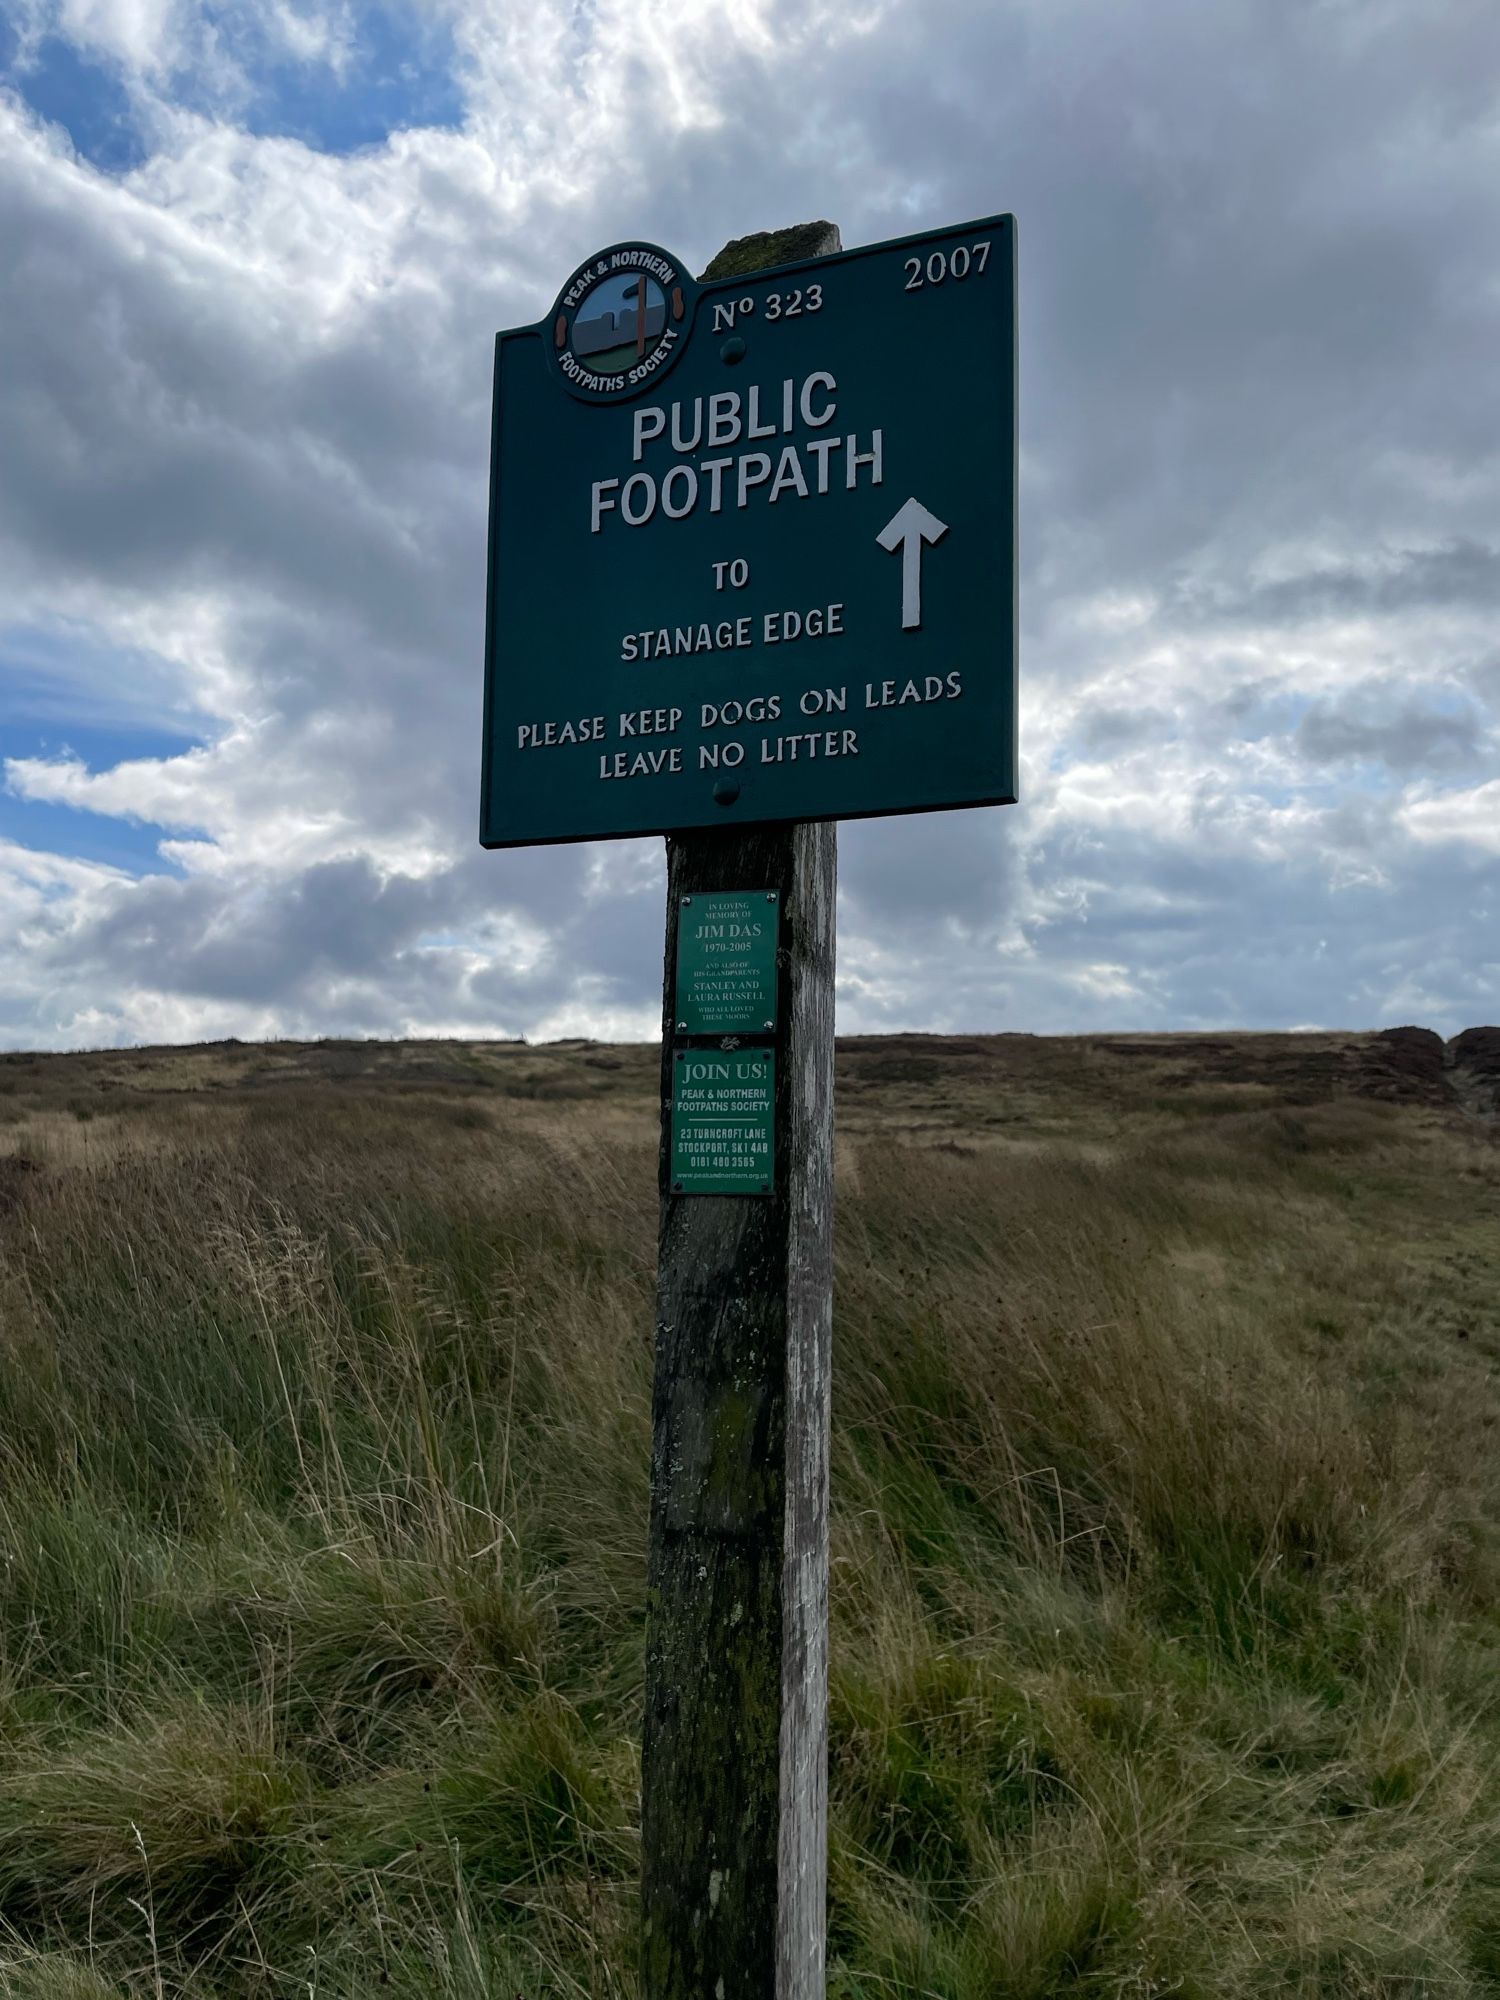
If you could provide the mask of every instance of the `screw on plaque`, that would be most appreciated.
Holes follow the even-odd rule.
[[[770,1192],[770,1183],[761,1183],[761,1192]]]
[[[740,786],[736,781],[721,779],[714,785],[712,795],[716,803],[722,806],[729,806],[735,803],[740,795]]]
[[[677,1193],[683,1192],[683,1184],[680,1180],[673,1183],[673,1191]]]
[[[692,900],[693,900],[691,895],[684,895],[682,898],[682,902],[684,906],[691,904]]]
[[[721,348],[721,357],[726,364],[733,365],[743,359],[747,351],[746,341],[740,335],[733,335],[724,341]]]
[[[766,1020],[763,1025],[765,1031],[774,1031],[774,1020]]]
[[[684,1020],[677,1020],[676,1027],[678,1031],[685,1031],[687,1028],[687,1022]]]
[[[766,899],[769,902],[775,902],[777,899],[777,892],[767,892]]]

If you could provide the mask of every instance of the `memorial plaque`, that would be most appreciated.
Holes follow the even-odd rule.
[[[774,1137],[774,1053],[766,1048],[744,1048],[730,1051],[680,1051],[674,1062],[671,1168],[672,1191],[689,1194],[769,1194],[773,1185]]]
[[[1015,219],[995,217],[733,279],[695,284],[678,259],[648,243],[619,244],[580,265],[543,321],[496,337],[481,840],[494,847],[776,821],[829,819],[1007,802],[1016,791]]]
[[[779,899],[773,891],[705,892],[684,898],[679,914],[676,979],[676,1031],[690,1034],[757,1034],[775,1031],[776,1022]]]

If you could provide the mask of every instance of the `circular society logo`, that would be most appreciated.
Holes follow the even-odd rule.
[[[689,320],[691,286],[675,260],[655,246],[634,242],[613,247],[586,261],[572,276],[560,294],[552,316],[549,349],[568,389],[585,400],[603,402],[624,400],[667,370],[684,346]]]

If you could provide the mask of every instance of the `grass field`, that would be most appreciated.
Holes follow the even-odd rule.
[[[841,2000],[1500,1995],[1500,1099],[1484,1045],[1447,1064],[1434,1037],[1370,1036],[850,1041],[840,1050],[835,1378],[831,1990]],[[0,1994],[62,2000],[174,1995],[481,2000],[631,1994],[655,1203],[656,1051],[641,1048],[326,1044],[0,1058]]]

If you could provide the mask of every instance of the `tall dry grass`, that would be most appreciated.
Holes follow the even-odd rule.
[[[1482,1133],[1371,1104],[1110,1118],[1021,1145],[883,1132],[869,1092],[842,1162],[836,1350],[832,1989],[843,1996],[1478,1995],[1500,1992],[1500,1731],[1495,1718],[1500,1156]],[[87,1121],[46,1109],[11,1121],[0,1144],[40,1163],[0,1182],[0,1992],[20,1996],[421,1994],[424,2000],[631,1994],[654,1231],[654,1131],[645,1099],[391,1097],[356,1084],[166,1102]]]

